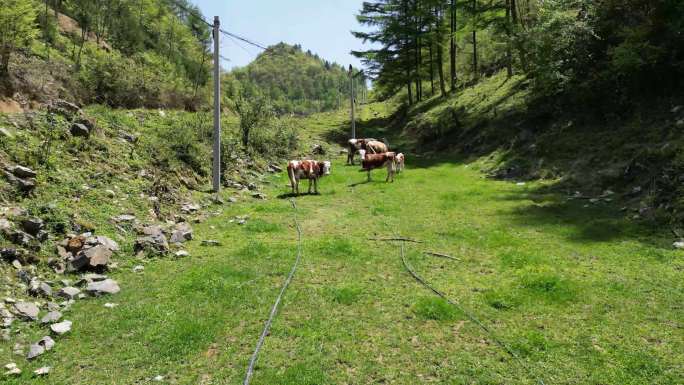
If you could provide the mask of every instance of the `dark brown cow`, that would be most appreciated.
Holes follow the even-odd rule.
[[[371,171],[378,168],[387,167],[387,175],[386,182],[394,181],[394,176],[396,168],[396,154],[393,152],[386,152],[379,154],[370,154],[366,153],[362,161],[362,171],[367,171],[368,175],[368,180],[371,181]]]
[[[317,184],[319,178],[330,174],[331,166],[331,162],[327,161],[301,160],[293,160],[288,163],[287,170],[290,181],[293,195],[295,193],[299,196],[299,180],[304,178],[309,180],[308,194],[311,194],[312,181],[313,179],[314,191],[318,195]]]

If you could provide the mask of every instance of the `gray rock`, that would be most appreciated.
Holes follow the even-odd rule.
[[[35,376],[45,376],[49,374],[51,370],[51,367],[45,366],[47,367],[42,367],[38,369],[35,370],[34,373]]]
[[[33,321],[37,320],[39,312],[39,308],[33,303],[27,302],[18,302],[14,305],[15,313],[21,318]]]
[[[178,250],[175,254],[175,256],[181,258],[185,257],[189,257],[191,255],[185,250]]]
[[[44,228],[44,222],[39,218],[28,218],[21,221],[21,226],[23,230],[32,235],[35,236]]]
[[[235,203],[239,200],[237,198],[233,197],[229,197],[228,200],[231,203]]]
[[[67,286],[59,290],[60,291],[56,294],[60,297],[68,299],[74,299],[80,294],[80,290],[74,287]]]
[[[144,271],[145,267],[141,265],[137,265],[133,267],[132,271],[135,273],[140,273]]]
[[[72,322],[68,320],[65,320],[65,321],[57,323],[51,324],[50,328],[54,333],[58,335],[62,335],[67,333],[71,330],[72,326]]]
[[[680,105],[673,107],[671,110],[672,113],[675,114],[676,114],[681,111],[684,107]]]
[[[29,285],[29,293],[35,296],[39,296],[52,297],[52,289],[50,285],[45,282],[40,281],[36,279],[32,279]]]
[[[684,249],[684,241],[677,241],[673,243],[673,247],[676,249]]]
[[[11,227],[11,222],[8,220],[4,218],[0,218],[0,231],[9,230]]]
[[[181,212],[188,214],[194,213],[200,210],[201,208],[202,207],[197,204],[191,203],[185,203],[187,204],[183,204],[181,208]]]
[[[111,279],[107,279],[99,282],[94,282],[87,285],[86,291],[93,295],[111,294],[115,294],[119,292],[120,288],[117,282]]]
[[[256,192],[252,194],[252,197],[256,199],[262,200],[266,200],[267,198],[268,197],[264,194],[259,192]]]
[[[28,354],[27,355],[27,359],[31,360],[43,354],[47,351],[49,351],[54,347],[55,343],[53,339],[48,336],[44,336],[41,340],[34,344],[30,345]]]
[[[677,128],[684,128],[684,119],[679,119],[681,120],[677,120],[677,122],[675,124]]]
[[[115,222],[130,222],[135,221],[136,217],[133,215],[127,214],[123,214],[112,218]]]
[[[142,253],[147,251],[152,252],[156,254],[164,254],[169,251],[169,247],[168,242],[166,236],[162,233],[141,237],[137,239],[134,245],[134,250],[137,254]]]
[[[74,123],[71,127],[70,131],[73,136],[76,137],[83,137],[88,138],[90,135],[90,129],[85,125],[81,123]]]
[[[14,165],[16,166],[9,167],[8,170],[11,173],[15,176],[19,178],[34,178],[38,175],[37,174],[34,170],[30,169],[30,168],[19,165]]]
[[[101,245],[113,252],[118,252],[120,249],[118,243],[111,239],[105,236],[97,236],[96,239],[99,245]]]
[[[200,243],[204,246],[219,246],[221,245],[219,241],[213,240],[204,240]]]
[[[192,231],[184,230],[175,230],[171,236],[170,242],[173,243],[183,243],[187,241],[192,240],[193,236],[193,235]]]
[[[3,374],[6,376],[17,376],[21,374],[22,373],[21,369],[17,367],[16,363],[10,363],[6,365],[5,366],[6,372]]]
[[[17,230],[16,230],[14,231],[13,231],[9,234],[8,235],[11,241],[15,244],[26,247],[30,246],[31,243],[35,238],[29,234],[25,232]]]
[[[62,316],[62,313],[56,310],[52,310],[54,311],[49,311],[41,320],[42,325],[43,324],[48,324],[56,322],[60,320]]]

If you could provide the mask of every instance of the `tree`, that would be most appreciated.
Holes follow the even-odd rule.
[[[451,0],[450,3],[450,74],[451,92],[455,92],[457,80],[456,59],[456,42],[455,44],[457,25],[457,19],[456,0]]]
[[[241,138],[243,147],[247,149],[250,143],[250,134],[253,129],[266,123],[273,118],[273,112],[271,107],[266,98],[260,95],[246,96],[241,93],[234,102],[234,108],[240,118],[240,122]]]
[[[35,6],[31,1],[21,0],[0,0],[0,41],[0,78],[8,79],[9,73],[9,64],[11,55],[15,52],[30,45],[30,43],[35,37],[38,31],[36,23],[37,11]]]

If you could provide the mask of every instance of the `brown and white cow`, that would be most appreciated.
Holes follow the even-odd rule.
[[[347,164],[354,165],[354,155],[361,150],[367,150],[367,143],[373,141],[377,141],[371,138],[366,138],[364,139],[348,139],[348,151]],[[363,159],[363,157],[360,158]]]
[[[394,181],[394,176],[396,168],[396,154],[393,152],[384,152],[386,153],[374,154],[370,154],[366,153],[362,161],[362,171],[367,171],[368,175],[368,180],[371,181],[371,171],[378,168],[387,167],[387,175],[386,182]]]
[[[405,166],[404,165],[405,159],[405,155],[402,153],[398,153],[396,156],[396,169],[397,173],[399,173],[403,171]]]
[[[330,174],[331,170],[331,161],[300,160],[293,160],[288,163],[287,169],[288,175],[290,180],[293,194],[299,195],[299,179],[309,179],[308,193],[311,194],[312,180],[313,182],[315,194],[318,194],[317,183],[319,178]]]

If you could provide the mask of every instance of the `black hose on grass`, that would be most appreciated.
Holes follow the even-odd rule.
[[[255,349],[251,357],[247,371],[242,385],[248,385],[250,382],[253,375],[254,369],[258,356],[260,350],[270,329],[272,323],[277,313],[278,307],[281,300],[294,275],[301,258],[302,245],[301,242],[302,232],[297,217],[297,207],[295,201],[291,200],[294,212],[294,221],[297,232],[297,240],[298,244],[297,249],[297,255],[295,261],[289,274],[281,289],[279,294],[272,308],[268,319],[260,336]]]
[[[541,385],[545,385],[544,381],[533,373],[530,367],[521,359],[517,353],[513,350],[504,342],[496,336],[492,330],[481,322],[477,317],[462,306],[449,298],[445,294],[434,287],[423,278],[417,274],[408,262],[405,256],[404,247],[404,242],[400,242],[401,256],[403,264],[406,269],[415,280],[453,306],[463,313],[467,318],[478,326],[488,334],[492,340],[515,359],[525,371]]]

